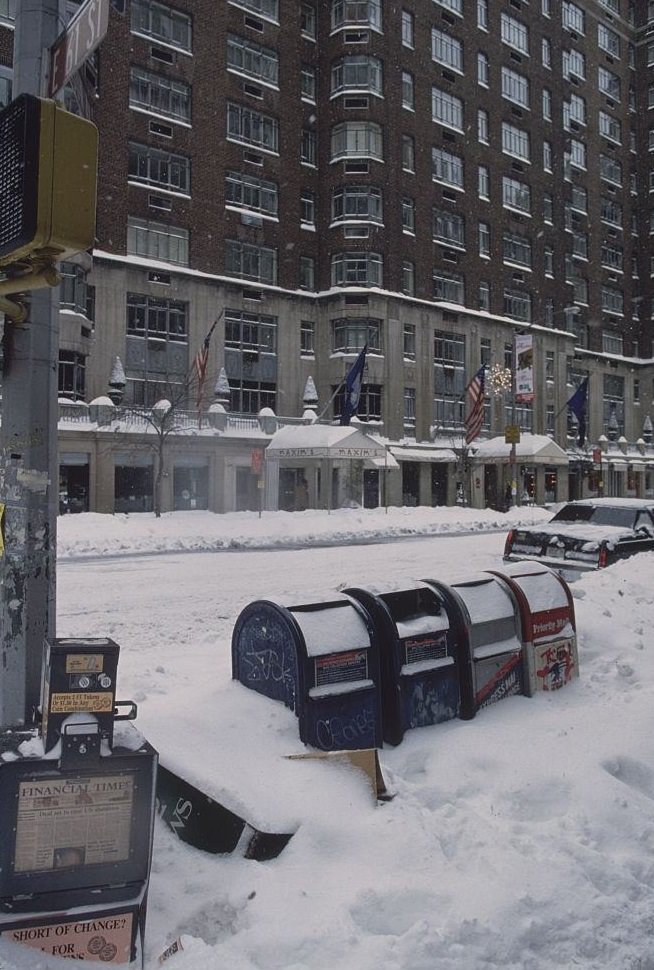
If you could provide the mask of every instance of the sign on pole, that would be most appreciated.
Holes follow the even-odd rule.
[[[50,49],[50,68],[48,88],[48,97],[54,97],[97,47],[105,36],[108,28],[110,0],[86,0]]]

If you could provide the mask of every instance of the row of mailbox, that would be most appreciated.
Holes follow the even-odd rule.
[[[321,750],[358,749],[400,743],[406,730],[456,718],[471,719],[482,708],[511,695],[557,690],[579,674],[574,603],[568,586],[558,574],[544,566],[526,562],[498,571],[483,572],[466,581],[449,584],[434,580],[418,581],[383,591],[372,587],[350,587],[328,598],[298,605],[284,605],[263,599],[252,602],[239,614],[232,637],[232,675],[242,684],[270,698],[282,701],[298,715],[300,740]]]

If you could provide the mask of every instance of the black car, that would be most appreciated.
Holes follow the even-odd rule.
[[[575,501],[563,505],[547,524],[512,529],[507,536],[503,557],[505,561],[535,560],[569,576],[585,571],[601,568],[640,552],[654,550],[654,501],[633,499],[604,498]]]

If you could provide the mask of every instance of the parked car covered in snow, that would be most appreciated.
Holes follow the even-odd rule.
[[[654,501],[634,499],[604,498],[569,502],[562,506],[548,523],[512,529],[507,536],[503,557],[505,561],[535,560],[569,576],[586,571],[601,568],[640,552],[654,550]]]

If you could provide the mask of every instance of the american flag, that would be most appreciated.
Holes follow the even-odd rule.
[[[484,416],[485,378],[485,368],[483,365],[476,373],[466,388],[466,395],[469,405],[469,410],[464,423],[466,431],[465,442],[469,444],[477,438],[481,430]]]

